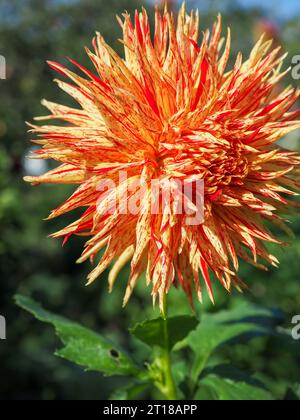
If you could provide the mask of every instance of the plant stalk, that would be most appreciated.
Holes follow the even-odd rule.
[[[178,400],[177,390],[172,371],[171,358],[169,342],[168,320],[167,307],[167,298],[165,295],[164,302],[164,309],[162,315],[163,320],[164,348],[161,359],[161,365],[164,383],[163,386],[165,396],[169,400]]]

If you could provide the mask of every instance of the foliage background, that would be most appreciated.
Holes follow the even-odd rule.
[[[65,199],[71,191],[70,187],[45,186],[34,189],[22,182],[23,174],[35,174],[44,169],[40,163],[29,163],[25,158],[31,148],[24,121],[31,121],[33,116],[45,114],[40,102],[43,97],[53,101],[67,103],[69,99],[51,82],[55,76],[44,62],[48,59],[66,63],[66,55],[88,66],[83,47],[89,45],[95,30],[99,30],[115,49],[122,51],[117,39],[121,33],[114,16],[126,9],[131,12],[142,4],[151,9],[152,5],[136,0],[0,0],[0,52],[7,60],[7,80],[1,80],[0,125],[0,312],[7,319],[7,341],[0,341],[0,399],[107,399],[113,389],[122,385],[124,380],[103,378],[100,374],[88,373],[51,355],[59,343],[50,328],[41,325],[14,305],[13,296],[16,292],[33,296],[54,312],[62,314],[119,341],[130,351],[127,333],[128,326],[154,315],[148,291],[141,280],[137,291],[126,310],[120,309],[129,269],[124,269],[113,294],[107,295],[106,273],[92,287],[84,288],[85,277],[90,268],[87,264],[80,266],[74,264],[81,252],[83,241],[78,238],[72,239],[62,250],[61,243],[46,237],[72,220],[76,215],[66,216],[62,219],[43,222],[49,212]],[[281,309],[281,326],[290,330],[292,317],[300,312],[299,273],[300,263],[300,223],[295,219],[292,226],[298,235],[291,249],[274,251],[282,262],[281,268],[263,274],[243,264],[242,275],[250,285],[250,291],[244,296],[234,294],[230,298],[216,286],[217,304],[214,308],[207,300],[199,311],[212,312],[233,306],[239,301],[246,300]],[[286,65],[290,64],[292,55],[300,54],[300,4],[293,14],[280,18],[276,12],[276,4],[282,6],[284,1],[266,2],[272,6],[267,10],[254,7],[251,1],[206,1],[201,2],[203,29],[212,23],[218,10],[222,10],[225,27],[230,24],[233,32],[233,58],[240,49],[245,55],[249,52],[259,20],[275,20],[278,29],[279,41],[290,53]],[[300,349],[273,339],[256,338],[249,344],[228,347],[217,355],[224,361],[230,360],[239,368],[249,370],[266,378],[277,398],[283,398],[287,389],[300,384]],[[171,313],[190,313],[184,297],[175,289],[171,296]],[[294,148],[299,148],[300,133],[289,138],[289,144]],[[187,7],[197,5],[197,1],[187,1]],[[297,83],[287,77],[286,83]]]

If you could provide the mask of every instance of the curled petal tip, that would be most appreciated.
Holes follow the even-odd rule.
[[[23,180],[28,183],[32,183],[33,185],[35,178],[30,176],[29,176],[25,176],[24,175]]]

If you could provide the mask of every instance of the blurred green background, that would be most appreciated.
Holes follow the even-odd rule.
[[[122,35],[114,16],[125,10],[131,12],[142,5],[151,10],[154,5],[136,0],[0,0],[0,52],[7,60],[7,80],[1,80],[0,121],[0,313],[7,319],[7,340],[0,341],[0,399],[107,399],[112,389],[122,385],[123,380],[102,378],[100,374],[88,373],[51,355],[59,344],[50,327],[40,324],[15,306],[13,296],[16,292],[33,296],[54,312],[62,314],[117,339],[128,349],[127,327],[139,320],[154,316],[149,292],[142,279],[135,294],[127,308],[123,310],[121,304],[129,269],[124,270],[112,295],[107,294],[106,273],[91,287],[85,288],[85,278],[91,267],[87,264],[80,266],[75,264],[84,242],[81,238],[73,238],[63,249],[60,242],[46,237],[76,218],[76,214],[46,222],[42,220],[71,193],[71,187],[44,186],[33,188],[21,181],[24,175],[37,175],[52,164],[25,160],[31,149],[25,122],[45,113],[40,103],[42,98],[67,104],[69,99],[51,82],[55,76],[45,62],[49,59],[66,63],[65,57],[69,56],[83,64],[89,66],[83,47],[90,44],[95,31],[99,30],[113,47],[121,52],[121,46],[117,39]],[[290,66],[292,56],[300,53],[300,2],[266,1],[262,9],[256,1],[201,1],[201,22],[203,29],[211,24],[218,11],[222,11],[225,29],[227,25],[231,25],[233,36],[232,60],[240,49],[247,56],[255,39],[263,29],[290,53],[285,65]],[[251,288],[243,297],[234,293],[231,297],[216,286],[216,307],[207,302],[199,311],[214,311],[234,305],[241,299],[281,309],[281,326],[290,330],[292,317],[300,312],[299,273],[300,265],[300,224],[295,217],[293,228],[298,235],[292,247],[287,250],[276,249],[275,253],[282,262],[280,269],[264,273],[247,266],[242,265],[242,278],[246,279]],[[257,338],[249,344],[230,347],[219,356],[231,360],[237,367],[260,373],[269,381],[277,398],[282,398],[288,384],[300,384],[300,360],[299,347],[286,346],[271,338]],[[174,290],[171,296],[170,310],[175,313],[190,313],[183,293]],[[293,148],[299,148],[300,132],[285,141]],[[187,1],[187,7],[198,6],[197,1]],[[287,76],[285,83],[298,83]]]

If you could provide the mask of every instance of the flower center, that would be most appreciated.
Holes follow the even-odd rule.
[[[211,185],[221,185],[225,186],[230,184],[239,185],[243,184],[243,179],[247,176],[248,172],[248,162],[246,157],[244,157],[239,153],[235,151],[231,151],[221,156],[217,156],[212,160],[208,170],[207,182]]]

